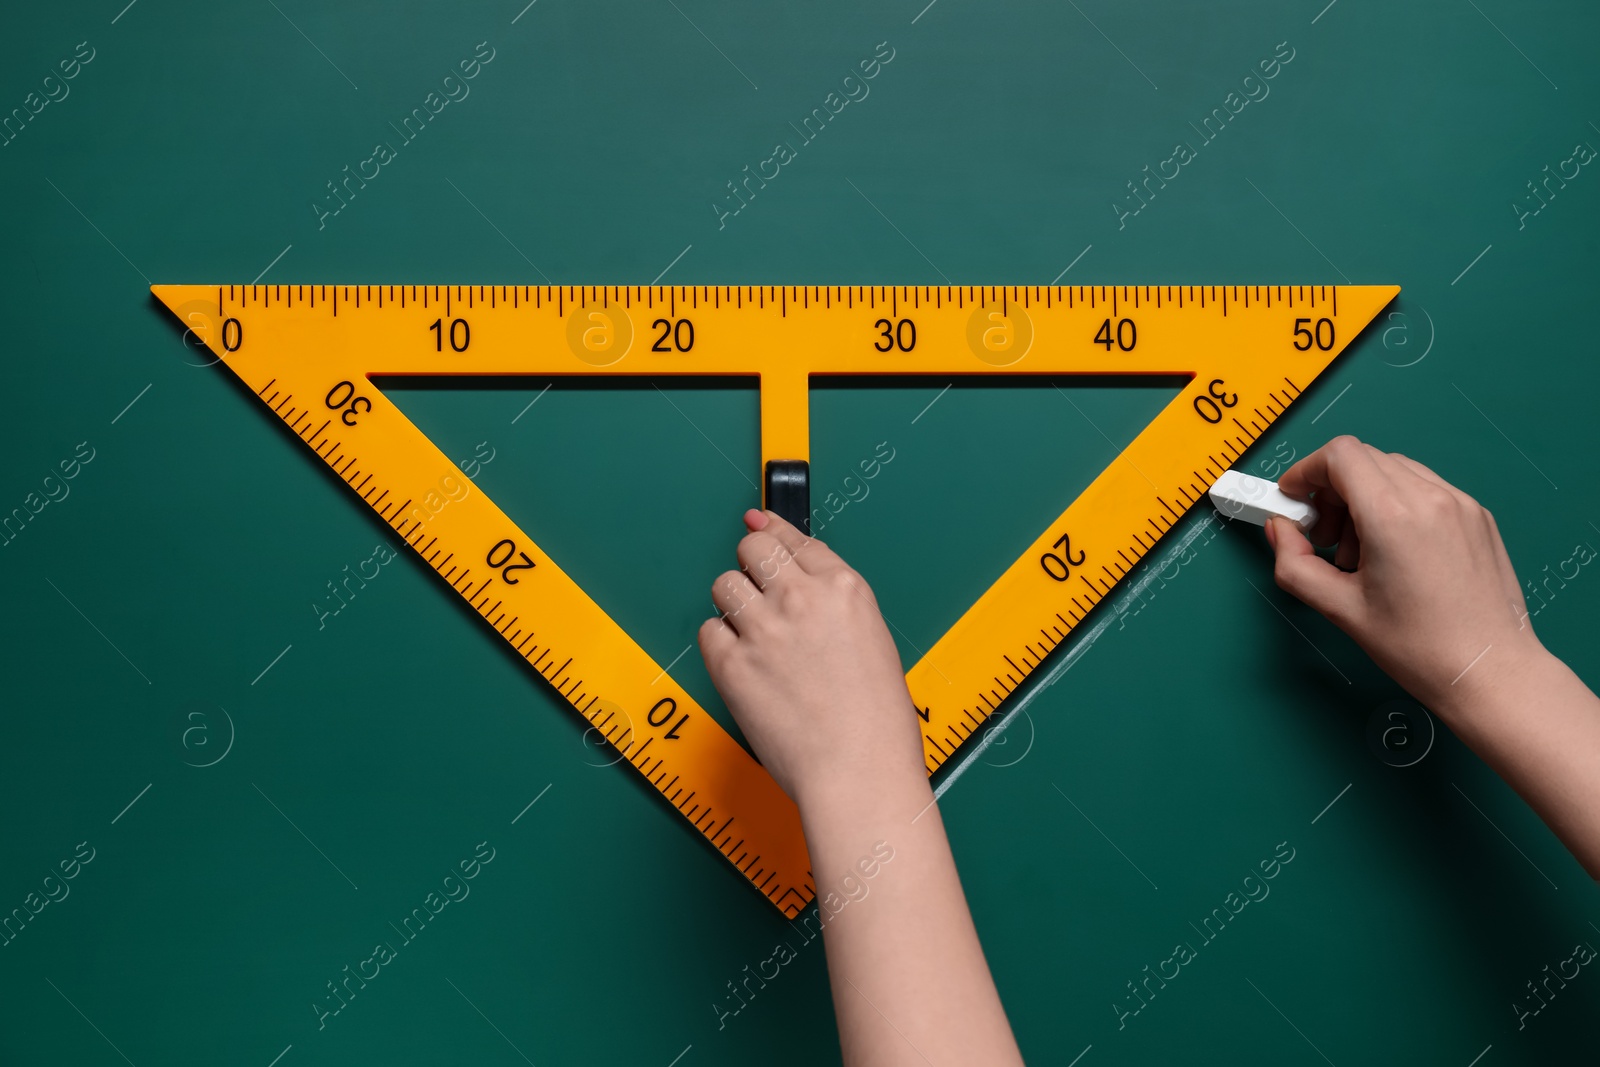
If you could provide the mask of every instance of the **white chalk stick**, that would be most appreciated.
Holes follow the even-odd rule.
[[[1310,503],[1294,499],[1284,494],[1273,481],[1255,477],[1235,470],[1228,470],[1220,476],[1208,492],[1211,502],[1224,516],[1264,527],[1270,516],[1280,516],[1292,522],[1303,532],[1308,532],[1317,520],[1317,510]]]

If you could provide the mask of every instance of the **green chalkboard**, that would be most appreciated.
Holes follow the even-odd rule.
[[[207,366],[148,292],[150,282],[1049,284],[1400,283],[1402,295],[1242,462],[1262,474],[1344,432],[1423,458],[1496,511],[1546,644],[1594,681],[1600,577],[1580,561],[1597,545],[1592,296],[1600,221],[1595,9],[1569,1],[1137,3],[601,3],[106,3],[8,10],[0,38],[1,646],[6,678],[0,762],[0,1059],[9,1064],[820,1063],[838,1059],[821,944],[777,914],[497,639],[342,484],[219,366]],[[941,802],[980,932],[1023,1051],[1033,1063],[1555,1063],[1593,1059],[1600,977],[1547,978],[1579,943],[1600,944],[1600,893],[1519,799],[1328,624],[1274,588],[1260,534],[1194,513],[1025,693],[994,736],[956,761]],[[759,481],[756,395],[744,382],[527,382],[483,388],[440,382],[383,386],[663,664],[689,647]],[[910,662],[1161,406],[1171,383],[1059,383],[1081,411],[1047,386],[820,382],[813,397],[814,481],[826,488],[884,441],[895,457],[823,534],[872,581]],[[727,721],[692,649],[673,673]],[[1268,896],[1228,909],[1262,860],[1279,863]],[[1180,943],[1192,948],[1176,979],[1145,985]],[[332,588],[363,566],[379,574],[346,598]],[[785,940],[797,955],[774,976],[765,962]]]

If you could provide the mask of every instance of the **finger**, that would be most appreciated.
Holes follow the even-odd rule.
[[[1333,560],[1334,566],[1343,571],[1348,572],[1356,570],[1359,565],[1360,553],[1360,544],[1359,537],[1353,522],[1346,513],[1342,526]]]
[[[762,526],[751,529],[760,529],[776,538],[791,551],[803,570],[817,574],[843,566],[843,560],[824,543],[806,534],[775,513],[769,511],[756,513],[764,518]],[[750,513],[746,513],[746,522],[750,522]]]
[[[1308,536],[1313,545],[1320,547],[1328,547],[1337,544],[1348,520],[1348,507],[1335,489],[1328,488],[1319,491],[1316,495],[1317,520]]]
[[[748,576],[740,571],[728,571],[717,578],[712,584],[712,602],[736,631],[740,630],[740,615],[748,609],[760,609],[762,594]]]
[[[795,555],[787,546],[765,529],[749,533],[740,540],[736,548],[736,555],[743,570],[763,593],[770,590],[774,584],[782,582],[795,568]]]
[[[1345,574],[1316,554],[1311,544],[1292,523],[1274,515],[1268,520],[1271,528],[1269,539],[1276,556],[1274,575],[1279,586],[1341,626],[1354,619],[1359,603],[1359,580],[1353,575]]]
[[[1348,522],[1348,506],[1336,488],[1328,484],[1315,488],[1315,499],[1317,519],[1307,536],[1314,546],[1325,548],[1337,545]],[[1304,499],[1313,494],[1291,478],[1292,466],[1279,483],[1279,488],[1287,494]]]
[[[1322,490],[1333,489],[1349,511],[1356,513],[1358,521],[1361,513],[1379,494],[1392,489],[1392,483],[1379,461],[1379,457],[1388,458],[1384,454],[1348,435],[1334,439],[1290,467],[1279,482],[1280,489],[1292,498],[1307,499],[1314,493]]]
[[[841,564],[840,568],[836,572],[855,593],[860,596],[881,613],[875,594],[864,578],[847,566]]]
[[[713,663],[718,662],[737,644],[738,638],[737,632],[724,617],[719,616],[706,620],[700,627],[697,637],[702,656],[709,670],[713,670]]]

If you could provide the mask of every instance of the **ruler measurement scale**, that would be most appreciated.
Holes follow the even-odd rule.
[[[815,894],[796,810],[763,769],[368,380],[376,375],[745,375],[759,378],[763,462],[808,460],[810,379],[813,375],[1138,374],[1188,377],[1177,396],[911,669],[906,679],[923,721],[926,767],[936,771],[1208,488],[1393,297],[1397,287],[824,287],[154,286],[153,291],[301,438],[774,904],[791,917]],[[468,487],[459,500],[447,489],[449,478]]]

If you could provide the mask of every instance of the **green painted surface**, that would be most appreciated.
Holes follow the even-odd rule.
[[[645,1063],[830,1062],[837,1054],[820,943],[806,943],[644,784],[586,741],[582,724],[412,557],[401,555],[321,628],[313,605],[392,534],[220,369],[195,367],[146,282],[262,281],[609,282],[690,282],[993,283],[1076,283],[1397,282],[1403,296],[1246,459],[1253,470],[1349,431],[1424,459],[1494,508],[1524,578],[1555,575],[1596,530],[1591,317],[1600,179],[1585,165],[1537,212],[1527,184],[1599,140],[1592,9],[1575,3],[1115,5],[881,5],[539,4],[195,5],[113,3],[9,12],[0,42],[0,114],[23,108],[0,155],[0,300],[6,332],[0,512],[55,493],[0,553],[0,640],[8,683],[0,761],[0,910],[62,892],[0,947],[5,1063]],[[1367,740],[1373,715],[1401,694],[1338,631],[1276,591],[1253,530],[1195,528],[1190,555],[1157,554],[1158,577],[956,782],[942,804],[982,936],[1024,1051],[1034,1063],[1200,1061],[1468,1064],[1592,1059],[1600,980],[1585,969],[1519,1030],[1514,1005],[1600,923],[1596,887],[1513,793],[1445,733],[1414,766],[1388,767]],[[755,394],[741,386],[590,389],[532,382],[507,390],[407,389],[399,402],[459,460],[493,450],[479,480],[664,663],[690,643],[758,478]],[[1165,399],[1160,389],[1067,386],[1081,414],[1051,389],[956,387],[914,383],[816,393],[814,479],[825,488],[885,440],[896,457],[824,534],[870,578],[912,659]],[[1598,578],[1582,568],[1535,603],[1542,638],[1593,681]],[[1211,943],[1196,926],[1283,841],[1295,858]],[[482,41],[494,56],[409,144],[393,130]],[[796,125],[884,42],[894,56],[810,144]],[[493,860],[409,943],[394,928],[483,843]],[[798,153],[747,207],[718,221],[725,185],[785,139]],[[310,207],[383,139],[396,155],[337,215]],[[1180,140],[1195,154],[1136,216],[1111,207]],[[1184,940],[1198,953],[1136,1016],[1126,987]],[[800,955],[736,1014],[730,989],[787,937]],[[335,1015],[328,987],[387,940],[396,956]],[[1209,144],[1193,129],[1233,91],[1256,95]],[[674,671],[699,699],[716,702],[693,652]],[[42,80],[83,41],[94,57],[67,82]],[[1294,57],[1266,83],[1243,80],[1280,45]],[[70,482],[44,480],[86,442]]]

